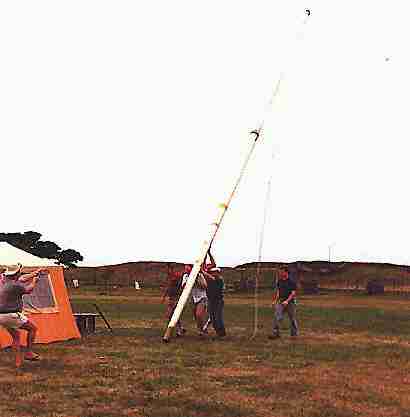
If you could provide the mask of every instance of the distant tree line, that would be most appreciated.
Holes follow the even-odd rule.
[[[0,242],[6,242],[17,248],[21,249],[36,256],[53,260],[58,264],[64,265],[68,267],[77,267],[76,263],[83,260],[83,256],[77,251],[73,249],[68,249],[62,250],[56,243],[49,241],[40,241],[42,234],[32,231],[28,231],[23,233],[0,233]]]

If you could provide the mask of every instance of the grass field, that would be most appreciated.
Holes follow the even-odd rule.
[[[80,340],[36,346],[43,359],[40,363],[27,363],[18,371],[13,366],[13,354],[10,350],[0,352],[0,417],[116,417],[121,416],[172,417],[210,416],[231,417],[265,416],[304,417],[398,416],[410,417],[410,328],[409,324],[410,304],[404,299],[387,296],[372,297],[339,293],[299,298],[298,311],[301,333],[297,338],[289,337],[288,322],[283,322],[283,337],[276,341],[267,340],[271,323],[270,293],[261,294],[259,313],[260,326],[256,339],[250,340],[253,329],[253,296],[229,294],[226,298],[225,319],[229,337],[223,341],[199,338],[196,334],[189,307],[184,314],[184,321],[189,333],[182,339],[173,339],[171,344],[160,343],[164,328],[164,308],[158,291],[148,290],[105,296],[82,290],[71,295],[74,310],[78,312],[94,311],[92,305],[95,301],[106,314],[115,332],[109,333],[101,320],[96,333]]]

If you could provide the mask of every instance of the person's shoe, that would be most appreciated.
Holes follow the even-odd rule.
[[[279,339],[280,337],[280,335],[278,334],[271,334],[273,335],[270,335],[269,334],[268,339],[273,340]]]
[[[25,360],[34,361],[39,361],[41,359],[39,355],[31,351],[25,353],[24,358]]]
[[[290,334],[291,337],[297,337],[298,336],[297,332],[296,334]]]

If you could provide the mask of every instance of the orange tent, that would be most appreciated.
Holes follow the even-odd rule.
[[[37,257],[1,241],[0,246],[0,265],[5,266],[20,263],[24,266],[23,272],[28,271],[41,267],[46,267],[49,272],[42,277],[30,297],[24,296],[24,313],[37,325],[38,329],[35,343],[48,343],[56,341],[61,341],[81,337],[74,319],[67,291],[64,280],[63,267],[57,266],[50,260]],[[7,332],[0,327],[0,346],[1,348],[11,345],[11,338]],[[22,342],[25,343],[26,332],[22,330]]]

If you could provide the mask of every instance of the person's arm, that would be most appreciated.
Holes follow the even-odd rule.
[[[207,287],[207,283],[205,278],[204,275],[200,274],[199,274],[197,278],[198,286],[203,289],[206,289]]]
[[[204,269],[202,272],[204,276],[206,279],[215,280],[215,277],[211,274],[207,272]]]
[[[169,289],[169,285],[168,283],[163,293],[162,300],[161,298],[161,303],[164,303],[167,297],[168,297]]]
[[[29,275],[34,275],[31,279],[31,280],[30,284],[26,285],[24,285],[25,293],[28,294],[32,292],[37,282],[38,278],[38,274],[33,274],[35,273]],[[27,282],[26,280],[25,282]]]
[[[186,285],[189,275],[190,274],[184,273],[182,277],[181,288],[184,289]]]
[[[211,268],[216,267],[216,263],[211,253],[211,251],[209,248],[208,253],[210,261],[210,264],[208,264],[208,268]]]
[[[31,273],[27,273],[22,275],[17,280],[24,283],[32,280],[37,277],[38,277],[39,274],[45,270],[42,269],[37,269],[37,270]]]
[[[277,288],[274,292],[272,302],[272,306],[276,304],[278,300],[279,296],[279,291]]]
[[[281,303],[286,306],[287,305],[288,305],[291,300],[292,302],[292,300],[296,295],[296,290],[292,290],[290,294],[286,300]]]

